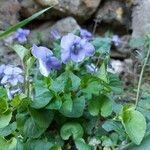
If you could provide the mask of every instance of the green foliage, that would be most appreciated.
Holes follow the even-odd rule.
[[[95,38],[92,42],[92,43],[95,47],[97,52],[102,53],[109,53],[111,46],[111,39],[107,37],[103,38],[102,37],[99,37]]]
[[[134,109],[134,107],[125,106],[123,109],[121,116],[122,118],[122,122],[128,135],[133,142],[138,145],[140,144],[145,134],[146,128],[146,121],[143,115],[138,111]]]
[[[78,63],[68,62],[68,64],[62,64],[62,68],[58,71],[51,71],[50,75],[45,77],[41,76],[33,66],[35,61],[31,54],[30,45],[23,45],[16,44],[9,46],[17,53],[21,60],[23,65],[25,82],[16,86],[22,90],[22,92],[13,96],[12,100],[8,100],[8,94],[5,86],[0,88],[0,145],[4,145],[3,148],[9,150],[36,150],[64,150],[70,150],[75,148],[79,150],[86,150],[101,149],[108,150],[118,148],[118,146],[125,142],[134,142],[126,146],[134,149],[138,147],[133,144],[134,143],[142,148],[148,144],[149,136],[144,136],[146,131],[150,131],[150,124],[147,128],[145,116],[150,121],[150,109],[149,98],[142,97],[136,110],[132,105],[124,105],[118,100],[123,92],[123,88],[118,76],[109,72],[108,71],[109,54],[111,47],[112,40],[108,37],[98,37],[92,39],[90,42],[94,45],[96,52],[93,58],[86,58],[85,61]],[[2,38],[8,34],[23,26],[51,8],[47,8],[14,26],[8,29],[7,31],[0,34],[0,38]],[[60,40],[56,40],[54,43],[53,53],[60,59]],[[146,39],[131,40],[132,47],[142,46]],[[85,69],[85,65],[93,63],[97,68],[93,71],[89,72]],[[8,88],[14,88],[9,85]]]
[[[78,123],[74,122],[69,122],[65,124],[64,124],[61,129],[60,134],[62,138],[62,139],[67,140],[69,139],[69,137],[73,136],[73,140],[74,139],[82,138],[83,134],[83,130],[82,126]]]
[[[12,139],[8,141],[2,137],[0,137],[0,144],[3,148],[1,149],[6,150],[15,150],[17,142],[18,141],[14,138],[12,138]]]
[[[23,62],[26,56],[30,54],[29,53],[30,51],[23,46],[18,44],[15,44],[12,46],[11,47],[18,55],[22,61]]]
[[[2,128],[6,127],[9,123],[12,117],[12,112],[9,110],[4,113],[0,114],[0,128]]]

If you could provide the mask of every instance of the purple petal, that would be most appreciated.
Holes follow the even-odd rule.
[[[61,42],[62,53],[63,52],[70,51],[71,46],[73,45],[75,40],[80,40],[80,37],[77,36],[71,33],[67,34],[67,35],[62,37]]]
[[[42,59],[44,61],[49,57],[53,55],[52,51],[45,47],[41,46],[39,47],[34,44],[32,48],[32,54],[35,58],[40,59]]]
[[[4,64],[0,66],[0,74],[3,74],[5,69],[6,65],[4,65]]]
[[[23,72],[22,69],[19,68],[19,67],[15,67],[13,68],[14,74],[21,74]]]
[[[86,56],[89,56],[87,57],[94,55],[95,51],[95,49],[93,45],[91,43],[87,42],[86,43],[83,47],[84,51],[85,49]]]
[[[5,76],[6,75],[10,75],[13,74],[13,66],[11,65],[6,65],[6,67],[4,71]]]
[[[76,62],[77,63],[83,61],[85,57],[85,53],[84,49],[81,49],[78,54],[71,53],[71,57],[72,61]]]
[[[24,83],[24,77],[22,75],[18,75],[17,78],[20,83]]]
[[[1,81],[1,84],[6,84],[8,82],[9,76],[4,76]]]
[[[50,62],[51,60],[51,67],[54,69],[60,69],[61,65],[60,61],[55,57],[51,57]]]
[[[88,40],[92,38],[92,33],[90,32],[85,29],[80,29],[80,34],[81,38],[86,39]]]
[[[51,71],[51,67],[48,65],[46,65],[48,64],[40,59],[39,60],[39,67],[40,73],[44,76],[48,77],[48,76]]]
[[[66,51],[68,52],[62,52],[61,55],[61,59],[64,64],[65,64],[69,61],[71,53],[70,55],[70,51]]]
[[[13,77],[11,78],[9,78],[8,81],[12,86],[16,86],[18,82],[18,79]]]
[[[30,34],[30,30],[26,29],[24,29],[23,32],[26,36]]]
[[[17,38],[18,42],[23,43],[27,41],[27,38],[25,36],[21,36]]]

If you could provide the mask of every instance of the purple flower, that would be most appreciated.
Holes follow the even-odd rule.
[[[112,41],[116,47],[120,46],[121,42],[121,40],[118,35],[114,35],[112,38]]]
[[[92,37],[92,33],[85,29],[80,29],[80,36],[83,40],[84,39],[90,40]]]
[[[32,48],[32,53],[34,57],[38,59],[39,63],[39,69],[42,75],[46,76],[47,77],[53,68],[54,69],[60,69],[61,65],[60,61],[55,57],[53,56],[53,52],[47,48],[42,46],[39,47],[34,44]]]
[[[5,86],[7,93],[8,99],[11,100],[12,100],[13,97],[17,94],[21,93],[21,89],[20,88],[16,89],[10,89],[9,87]]]
[[[94,73],[98,71],[98,68],[92,63],[87,65],[86,64],[86,68],[89,73]]]
[[[72,61],[77,63],[78,62],[84,61],[83,60],[86,56],[88,57],[93,55],[95,51],[95,49],[93,45],[86,40],[85,39],[81,39],[81,38],[71,33],[68,34],[62,37],[61,42],[61,56],[62,62],[66,64],[69,60],[73,60]]]
[[[1,66],[0,64],[0,79],[4,74],[4,70],[6,65],[2,64]]]
[[[22,74],[22,70],[18,67],[15,67],[11,65],[5,65],[5,67],[3,71],[3,76],[1,80],[1,84],[5,85],[6,84],[11,84],[12,86],[16,86],[19,82],[22,83],[24,82],[24,79],[22,75],[20,74]]]
[[[30,33],[30,30],[26,29],[23,29],[21,28],[17,30],[14,36],[14,39],[18,41],[20,43],[25,43],[27,41],[27,37]]]
[[[56,40],[60,39],[61,37],[58,31],[54,29],[50,31],[52,38]]]

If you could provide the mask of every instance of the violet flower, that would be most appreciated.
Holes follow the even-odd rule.
[[[5,89],[6,87],[7,95],[9,100],[12,100],[15,95],[21,93],[21,89],[19,88],[15,89],[11,89],[6,86]]]
[[[1,66],[0,64],[0,78],[2,78],[4,74],[4,70],[6,66],[7,65],[2,64]]]
[[[89,73],[94,73],[98,71],[98,68],[92,63],[87,65],[86,64],[86,68]]]
[[[79,62],[84,61],[82,60],[86,57],[92,56],[94,54],[95,50],[94,46],[86,40],[85,39],[81,39],[80,37],[75,35],[71,33],[68,34],[62,37],[61,42],[61,56],[62,62],[66,64],[69,60],[71,60],[76,63]]]
[[[55,57],[53,56],[53,52],[47,48],[42,46],[39,47],[34,44],[32,48],[32,54],[34,57],[38,59],[39,63],[39,69],[42,75],[46,76],[47,77],[53,68],[54,69],[60,69],[61,65],[60,61]]]
[[[91,40],[92,38],[92,33],[85,29],[80,29],[80,36],[82,39]]]
[[[22,83],[24,82],[24,79],[22,75],[21,76],[22,72],[22,71],[19,67],[15,67],[11,65],[5,65],[5,67],[3,71],[3,76],[1,80],[1,84],[6,85],[4,84],[9,84],[13,86],[16,86],[19,82]]]
[[[116,47],[120,46],[121,42],[121,40],[118,35],[114,35],[112,38],[112,41]]]
[[[17,30],[14,36],[14,39],[18,41],[20,43],[25,43],[27,41],[27,37],[30,33],[30,30],[26,29],[23,29],[21,28]]]

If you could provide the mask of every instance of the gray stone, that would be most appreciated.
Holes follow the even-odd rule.
[[[89,19],[91,16],[97,9],[101,1],[102,0],[58,0],[58,5],[57,5],[53,8],[49,10],[46,14],[41,17],[41,19],[49,19],[49,20],[53,18],[69,16],[73,16],[77,19],[81,20],[81,21]],[[22,7],[21,12],[22,16],[26,17],[30,16],[34,13],[41,9],[42,9],[42,7],[47,5],[47,6],[51,5],[51,1],[53,0],[27,0],[20,2]]]
[[[131,36],[129,35],[124,35],[126,36],[122,36],[121,39],[121,44],[118,48],[117,46],[117,51],[118,51],[123,54],[131,54],[132,50],[131,52],[131,48],[129,44],[129,43],[131,39]]]
[[[17,0],[0,0],[0,30],[4,30],[8,27],[17,23],[18,21],[18,11],[20,10],[20,6]]]
[[[41,9],[40,5],[39,5],[33,0],[21,0],[20,3],[21,8],[20,13],[22,17],[28,17],[39,11]]]
[[[11,49],[10,49],[6,46],[5,45],[3,41],[0,41],[0,64],[6,64],[10,63],[8,64],[19,65],[17,64],[21,65],[21,62],[19,58],[15,52]]]
[[[128,27],[130,26],[130,8],[128,7],[127,6],[124,2],[115,0],[111,0],[110,2],[109,0],[105,2],[99,9],[96,15],[96,21],[99,23],[103,22],[104,23],[108,23],[112,25],[124,25]]]
[[[132,37],[144,37],[148,30],[150,31],[150,0],[136,0],[136,4],[133,8],[132,19],[132,28],[133,32],[132,33]]]
[[[58,31],[58,34],[59,32],[60,36],[62,36],[70,32],[73,32],[75,30],[80,29],[80,27],[77,23],[75,19],[71,17],[67,17],[67,18],[62,19],[56,22],[57,23],[51,22],[45,23],[45,24],[36,29],[31,32],[29,39],[31,42],[32,43],[39,44],[43,44],[45,46],[51,47],[52,45],[52,41],[54,40],[50,33],[54,30]]]
[[[55,5],[59,3],[58,0],[35,0],[36,2],[43,6],[50,6]]]

